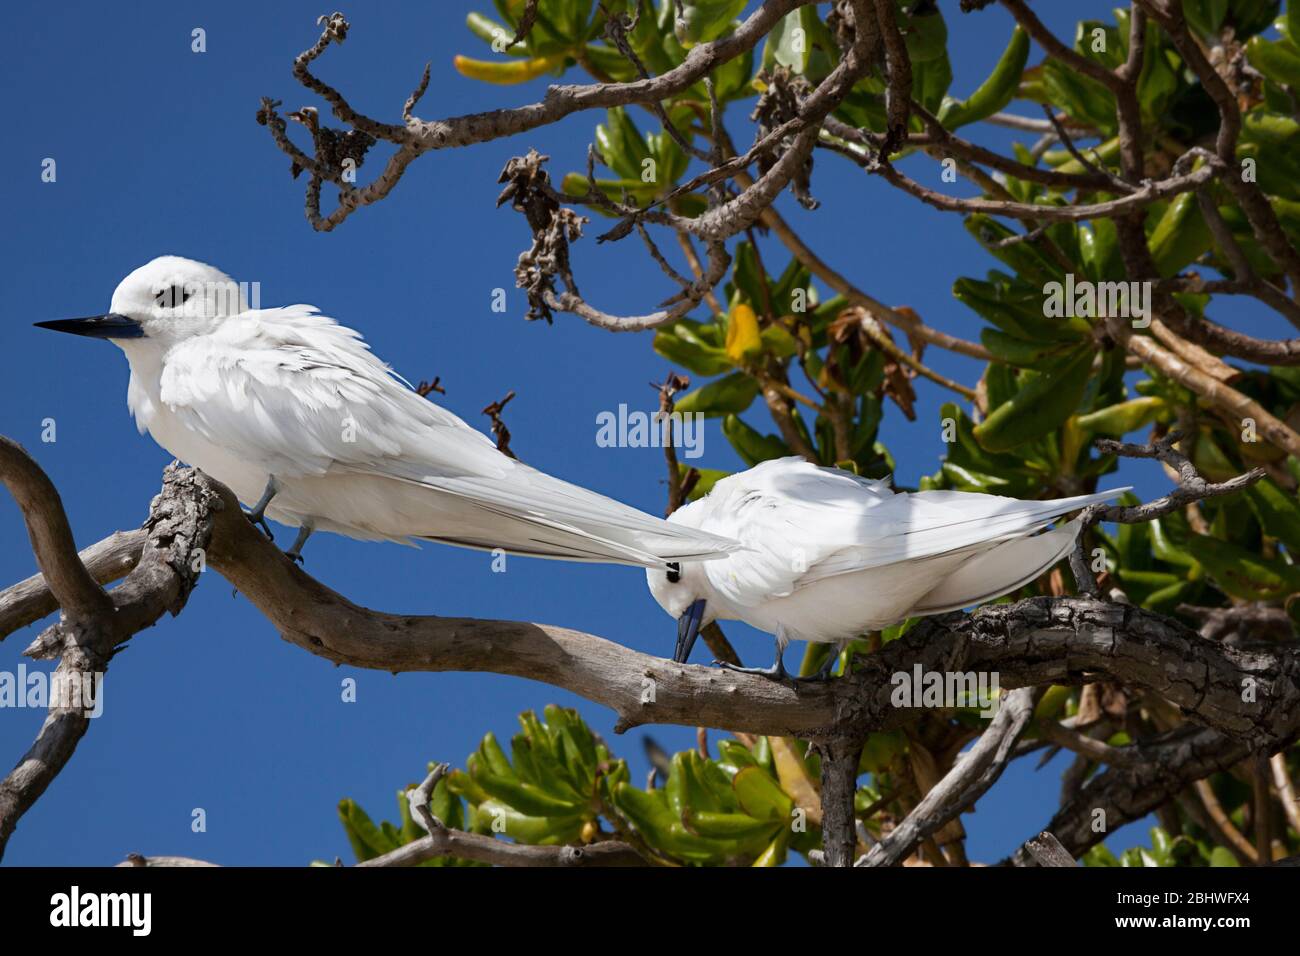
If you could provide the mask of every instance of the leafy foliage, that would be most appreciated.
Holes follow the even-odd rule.
[[[519,715],[521,731],[512,738],[509,755],[489,732],[461,770],[455,770],[435,787],[429,809],[448,827],[499,836],[530,845],[587,844],[612,837],[630,841],[650,859],[673,864],[780,865],[790,848],[804,853],[820,845],[819,813],[814,794],[815,760],[811,769],[798,742],[758,738],[752,744],[723,739],[716,759],[689,750],[673,756],[666,780],[643,789],[630,784],[626,763],[614,756],[574,711],[548,705],[541,720],[531,711]],[[339,816],[358,861],[373,859],[424,835],[409,815],[406,791],[398,793],[399,823],[375,825],[353,800],[340,802]],[[451,865],[454,861],[439,859],[425,865]]]

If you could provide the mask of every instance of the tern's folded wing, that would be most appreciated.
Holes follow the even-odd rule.
[[[979,552],[1000,542],[1040,532],[1062,515],[1119,494],[1124,489],[1051,501],[1027,501],[997,496],[945,491],[894,494],[881,484],[793,459],[781,459],[717,483],[712,496],[713,511],[703,527],[724,534],[732,534],[747,548],[705,568],[716,591],[741,605],[790,594],[801,587],[834,576],[965,551]]]
[[[413,392],[364,346],[356,334],[302,305],[241,315],[226,322],[218,333],[184,342],[168,354],[161,377],[160,399],[185,426],[272,474],[287,477],[324,474],[337,467],[371,468],[388,461],[417,462],[423,471],[455,476],[500,477],[510,461],[498,452],[490,440],[453,414]]]

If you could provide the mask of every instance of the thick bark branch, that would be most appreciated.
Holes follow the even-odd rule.
[[[18,443],[0,435],[0,479],[14,499],[22,512],[36,560],[58,603],[70,618],[88,618],[108,612],[112,605],[103,589],[78,558],[72,533],[57,490],[43,471]]]
[[[38,573],[0,592],[0,641],[17,630],[43,618],[59,609],[59,603],[43,574]],[[146,537],[145,531],[139,529],[134,531],[119,531],[78,553],[78,557],[93,579],[100,585],[106,585],[128,574],[137,565]]]
[[[0,856],[19,820],[66,765],[89,726],[107,666],[117,649],[135,633],[154,624],[165,611],[180,612],[194,584],[211,528],[211,515],[218,502],[195,471],[171,466],[165,474],[164,492],[155,501],[144,530],[145,538],[138,563],[120,586],[106,595],[78,557],[59,497],[38,465],[14,443],[0,437],[0,474],[22,504],[30,535],[52,594],[67,603],[61,620],[44,631],[28,651],[33,657],[61,657],[53,677],[49,713],[32,746],[0,784]],[[24,603],[29,611],[42,600],[36,593]],[[120,570],[119,561],[109,570]]]
[[[1214,773],[1228,769],[1250,755],[1250,746],[1209,729],[1186,725],[1157,738],[1134,745],[1141,755],[1131,766],[1112,767],[1090,779],[1054,816],[1046,828],[1055,835],[1070,854],[1077,858],[1125,823],[1140,819],[1171,799],[1188,786]],[[1028,850],[1022,846],[1007,863],[1019,866],[1035,866],[1036,862]]]
[[[790,686],[747,675],[669,662],[569,628],[524,622],[388,614],[358,606],[306,574],[245,520],[231,491],[198,471],[178,468],[168,485],[179,494],[209,494],[222,505],[214,511],[207,561],[250,599],[289,642],[336,663],[390,671],[485,671],[520,676],[561,687],[618,712],[620,730],[651,722],[710,726],[741,732],[812,738],[852,729],[891,729],[911,720],[915,710],[893,705],[893,674],[924,671],[997,670],[1003,688],[1108,679],[1156,692],[1183,709],[1191,719],[1259,747],[1275,750],[1300,728],[1300,655],[1291,647],[1249,652],[1207,641],[1181,623],[1143,609],[1086,598],[1037,598],[983,608],[973,614],[931,618],[875,654],[857,659],[851,676],[821,685]],[[641,698],[653,687],[653,703]]]

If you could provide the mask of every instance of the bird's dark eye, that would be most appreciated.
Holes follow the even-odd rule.
[[[155,297],[158,306],[164,308],[171,308],[186,303],[191,296],[190,292],[186,291],[184,287],[179,284],[160,290]]]
[[[679,582],[681,577],[680,564],[675,562],[672,562],[667,565],[668,569],[667,574],[667,580],[671,583],[675,583]]]

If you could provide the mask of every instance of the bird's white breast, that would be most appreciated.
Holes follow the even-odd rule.
[[[160,382],[164,357],[153,344],[138,345],[130,341],[121,343],[127,355],[131,370],[128,392],[128,406],[141,431],[145,431],[168,453],[185,463],[198,468],[229,487],[243,503],[252,505],[260,497],[269,477],[267,473],[243,461],[229,450],[213,444],[183,424],[160,398]]]

